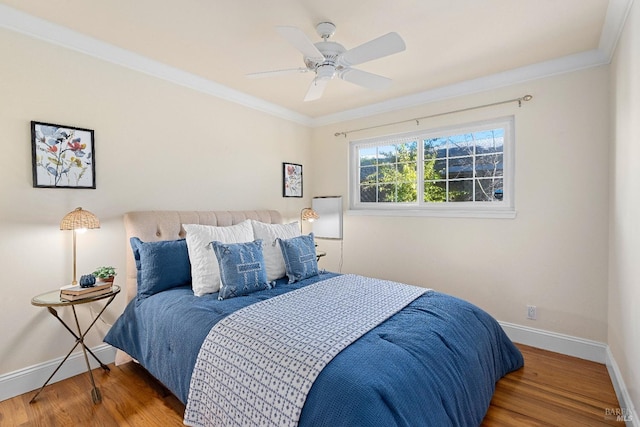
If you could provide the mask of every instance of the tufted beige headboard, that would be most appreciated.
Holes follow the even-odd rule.
[[[282,215],[276,210],[256,210],[254,211],[145,211],[129,212],[124,215],[124,222],[126,234],[126,247],[127,245],[125,295],[128,302],[136,296],[137,288],[137,276],[135,262],[129,241],[130,237],[137,237],[145,242],[167,240],[173,240],[186,237],[182,224],[196,224],[220,226],[227,226],[237,224],[247,219],[252,219],[267,223],[282,223]]]

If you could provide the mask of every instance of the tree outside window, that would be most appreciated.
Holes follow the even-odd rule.
[[[508,187],[512,178],[512,163],[507,156],[512,144],[512,119],[500,119],[495,122],[463,126],[437,132],[427,132],[406,136],[398,135],[374,140],[352,142],[352,156],[357,157],[357,171],[352,171],[357,179],[357,190],[354,205],[360,207],[385,207],[414,209],[419,208],[480,205],[486,208],[488,204],[512,207],[509,191],[505,191],[505,183]]]

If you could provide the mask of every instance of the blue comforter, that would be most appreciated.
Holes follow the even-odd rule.
[[[523,365],[522,355],[506,336],[496,321],[484,311],[465,301],[434,291],[428,291],[398,313],[363,336],[336,356],[318,376],[309,394],[300,418],[300,426],[442,426],[447,425],[470,426],[480,424],[487,410],[498,379]],[[189,287],[174,288],[141,300],[133,300],[105,337],[105,342],[123,350],[136,359],[153,375],[166,385],[182,402],[186,403],[191,376],[200,346],[212,326],[230,313],[245,306],[334,276],[328,273],[289,286],[281,281],[272,289],[218,302],[216,294],[196,298]]]

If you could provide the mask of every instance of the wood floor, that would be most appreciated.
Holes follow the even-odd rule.
[[[499,381],[488,412],[482,426],[595,426],[612,425],[625,426],[624,422],[616,420],[615,411],[620,408],[609,376],[605,365],[517,344],[525,359],[525,366],[520,370],[510,373]]]
[[[525,346],[519,345],[525,359],[525,368],[509,374],[498,382],[493,400],[482,426],[582,426],[625,425],[612,415],[619,406],[605,366],[582,360]],[[0,402],[0,426],[155,426],[181,426],[184,407],[181,403],[143,369],[133,363],[118,367],[111,365],[111,372],[106,373],[99,369],[92,371],[103,396],[102,403],[95,405],[91,402],[90,385],[87,373],[47,386],[33,404],[28,403],[35,391]]]

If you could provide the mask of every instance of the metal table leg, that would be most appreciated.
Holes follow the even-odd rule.
[[[101,368],[106,371],[110,371],[109,367],[100,360],[84,343],[84,338],[116,296],[114,293],[107,301],[103,308],[96,316],[83,333],[82,331],[74,305],[71,305],[77,329],[77,333],[70,328],[58,314],[56,310],[52,307],[47,307],[48,311],[60,322],[75,339],[75,343],[63,359],[43,385],[32,398],[29,403],[33,403],[42,390],[46,387],[53,377],[59,370],[79,344],[81,345],[92,388],[91,394],[93,403],[99,403],[102,399],[100,391],[96,385],[94,379],[87,354],[87,352],[99,363]]]

